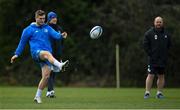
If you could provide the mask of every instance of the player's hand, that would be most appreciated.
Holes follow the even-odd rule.
[[[67,32],[63,32],[61,35],[64,37],[62,38],[67,38]]]
[[[14,61],[18,56],[19,55],[14,55],[13,57],[12,55],[11,62],[12,64]]]

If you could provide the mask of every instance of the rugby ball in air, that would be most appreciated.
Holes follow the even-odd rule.
[[[102,34],[103,30],[101,26],[95,26],[91,29],[90,33],[90,37],[93,39],[96,39],[100,37]]]

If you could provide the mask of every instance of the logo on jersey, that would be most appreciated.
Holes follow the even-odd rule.
[[[157,40],[158,36],[156,35],[155,34],[154,39]]]
[[[44,29],[44,32],[48,32],[48,30],[46,29]]]

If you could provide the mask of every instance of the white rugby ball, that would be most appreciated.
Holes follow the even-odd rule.
[[[92,28],[90,32],[90,36],[92,39],[96,39],[100,37],[102,34],[103,30],[101,26],[96,26]]]

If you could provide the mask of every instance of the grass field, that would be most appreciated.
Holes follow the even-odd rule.
[[[41,104],[37,104],[33,102],[34,95],[36,91],[36,87],[0,87],[0,108],[3,109],[13,109],[11,108],[18,109],[52,109],[50,108],[59,109],[61,108],[66,109],[166,109],[180,109],[180,89],[166,89],[164,90],[165,98],[163,99],[156,99],[155,96],[156,92],[154,88],[152,91],[152,95],[150,99],[143,99],[144,89],[136,88],[122,88],[118,89],[112,88],[56,88],[56,95],[57,97],[53,99],[46,98],[45,95],[45,90],[43,93],[43,99],[42,97],[43,103]]]

